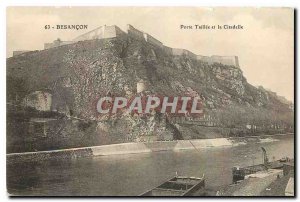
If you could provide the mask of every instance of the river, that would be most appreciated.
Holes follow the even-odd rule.
[[[19,195],[34,195],[41,196],[49,195],[70,196],[68,195],[91,196],[127,196],[138,195],[160,184],[170,177],[174,176],[176,172],[180,175],[200,177],[205,174],[207,187],[215,187],[230,184],[232,180],[231,169],[234,166],[243,166],[262,163],[262,157],[261,146],[263,146],[267,151],[268,156],[270,160],[277,159],[287,156],[293,158],[294,156],[294,136],[289,135],[287,136],[279,136],[273,137],[279,141],[258,143],[254,141],[246,144],[232,147],[224,147],[193,150],[169,151],[149,153],[106,156],[101,156],[90,158],[84,158],[67,161],[65,160],[52,160],[36,163],[27,163],[7,165],[7,189],[10,194]]]

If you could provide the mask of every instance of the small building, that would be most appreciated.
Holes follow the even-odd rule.
[[[59,39],[55,40],[51,43],[45,43],[44,45],[44,49],[48,49],[61,46],[76,43],[73,41],[62,41],[62,40],[58,38]]]
[[[31,93],[24,98],[24,104],[26,107],[30,107],[35,109],[39,111],[49,111],[51,110],[52,102],[52,94],[48,93],[50,92],[40,91],[35,91]]]
[[[147,83],[142,79],[138,81],[137,84],[137,93],[140,93],[146,90],[147,90]]]

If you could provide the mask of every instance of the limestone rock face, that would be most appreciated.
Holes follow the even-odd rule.
[[[271,116],[276,114],[279,120],[281,115],[291,114],[288,104],[282,102],[272,93],[262,88],[256,88],[249,84],[244,77],[241,69],[216,63],[210,64],[191,58],[187,55],[173,56],[160,47],[140,40],[123,36],[118,38],[83,41],[63,46],[40,51],[28,52],[17,57],[7,58],[8,101],[17,102],[31,93],[43,89],[52,94],[52,105],[56,108],[68,109],[72,115],[86,120],[98,122],[107,122],[103,124],[96,124],[95,130],[98,135],[103,135],[108,143],[139,141],[180,139],[179,128],[169,123],[164,115],[153,115],[145,118],[132,116],[128,114],[100,115],[96,109],[96,104],[99,98],[107,95],[128,97],[137,95],[137,84],[142,77],[147,84],[147,90],[151,93],[167,96],[181,96],[188,95],[197,96],[202,99],[205,114],[216,117],[214,121],[221,125],[244,125],[248,120],[241,121],[240,114],[236,115],[230,112],[238,111],[245,117],[252,113],[260,111]],[[222,119],[224,112],[232,115],[230,123]],[[265,116],[264,120],[270,118]]]

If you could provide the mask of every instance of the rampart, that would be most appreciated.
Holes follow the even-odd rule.
[[[128,35],[136,38],[142,40],[144,40],[144,33],[141,31],[140,31],[132,26],[133,25],[128,24],[127,27],[127,29]]]
[[[198,55],[197,58],[197,59],[208,63],[209,64],[220,63],[226,65],[232,66],[239,67],[239,63],[238,58],[237,56],[219,56],[215,55],[211,56],[212,57]]]
[[[218,56],[214,55],[210,57],[211,59],[211,63],[220,63],[226,65],[230,65],[234,66],[239,67],[238,61],[238,57],[236,56]]]
[[[215,55],[211,56],[207,56],[197,55],[190,51],[185,49],[171,48],[166,46],[160,41],[149,34],[139,30],[133,27],[132,25],[128,24],[127,27],[127,33],[123,31],[118,27],[114,25],[110,26],[101,26],[91,31],[81,35],[77,37],[72,41],[64,41],[56,40],[52,43],[45,43],[45,49],[51,48],[63,45],[74,43],[79,41],[99,39],[109,38],[113,38],[121,36],[126,34],[131,37],[136,39],[141,40],[158,47],[163,49],[168,55],[179,56],[183,55],[191,58],[195,60],[199,60],[205,62],[209,64],[220,63],[224,65],[228,65],[233,66],[239,68],[239,62],[237,56],[219,56]]]
[[[172,48],[171,48],[167,46],[163,46],[163,50],[169,55],[173,55],[173,53]]]
[[[154,45],[159,46],[161,48],[163,48],[164,45],[162,45],[164,44],[150,35],[146,33],[144,33],[144,37],[147,42]]]
[[[55,40],[51,43],[45,43],[44,45],[44,49],[47,49],[57,47],[64,45],[66,45],[71,44],[76,42],[74,41],[61,41],[60,39],[56,39],[58,40]]]
[[[75,38],[76,39],[72,40],[78,42],[76,41],[92,40],[97,39],[112,38],[120,36],[123,34],[126,34],[120,28],[114,25],[113,26],[109,26],[103,25],[105,26],[101,26],[87,33],[81,35]]]
[[[20,50],[16,51],[13,51],[13,56],[16,56],[24,54],[22,53],[30,52],[30,50]]]
[[[182,49],[172,48],[172,54],[175,55],[180,56],[178,55],[183,55],[191,57],[191,58],[196,60],[197,59],[197,55],[193,53],[192,52],[185,49]]]

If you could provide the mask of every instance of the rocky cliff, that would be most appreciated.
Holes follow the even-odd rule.
[[[171,56],[161,48],[126,35],[118,38],[83,41],[72,44],[40,51],[33,51],[7,59],[7,102],[22,105],[26,96],[32,92],[46,90],[52,94],[52,110],[67,114],[70,117],[76,117],[92,123],[90,132],[97,138],[96,144],[105,144],[121,142],[164,140],[215,137],[243,134],[242,130],[237,130],[249,125],[251,129],[264,130],[273,128],[285,130],[293,128],[293,111],[288,104],[283,102],[273,93],[261,88],[257,88],[249,84],[243,74],[241,69],[216,63],[210,64],[184,56]],[[198,95],[203,100],[204,118],[205,124],[195,124],[189,125],[180,122],[174,123],[161,114],[153,114],[145,117],[126,114],[119,116],[98,116],[96,109],[96,102],[99,97],[109,94],[129,97],[136,94],[136,84],[141,78],[148,83],[148,93],[152,93],[169,96]],[[208,120],[214,124],[207,124]],[[59,133],[64,133],[63,128]],[[65,133],[70,133],[65,128]],[[206,128],[211,125],[211,129]]]

